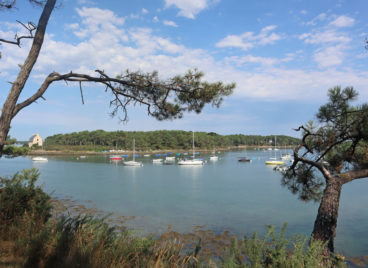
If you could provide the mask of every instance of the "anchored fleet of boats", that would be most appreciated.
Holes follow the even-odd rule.
[[[206,162],[201,158],[196,158],[197,153],[195,151],[194,133],[193,131],[192,142],[192,156],[189,157],[187,152],[181,153],[176,153],[175,156],[170,152],[161,154],[154,154],[158,158],[152,159],[152,164],[165,164],[169,165],[176,164],[186,166],[201,166]],[[268,148],[267,150],[274,150],[274,157],[270,157],[269,160],[265,161],[265,165],[274,165],[276,170],[281,171],[285,171],[289,168],[283,164],[286,162],[292,162],[292,156],[289,152],[280,156],[280,159],[277,159],[276,155],[276,151],[278,151],[276,147],[276,138],[275,136],[274,144],[274,148]],[[124,159],[123,164],[126,166],[143,166],[142,162],[136,161],[135,158],[140,156],[135,153],[135,139],[133,139],[133,149],[132,160],[125,160],[124,158],[128,158],[128,155],[113,155],[109,156],[110,162],[119,162]],[[216,154],[214,149],[212,153],[209,157],[208,160],[212,162],[215,162],[219,160],[219,158]],[[238,158],[238,162],[251,162],[252,160],[246,155]],[[45,157],[33,157],[32,160],[36,162],[45,162],[49,160]],[[151,155],[145,153],[144,157],[151,157]],[[85,156],[80,156],[81,160],[87,157]]]

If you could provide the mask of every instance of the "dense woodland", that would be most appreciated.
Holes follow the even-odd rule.
[[[143,150],[147,151],[151,150],[174,149],[188,149],[192,148],[192,132],[188,131],[170,130],[172,131],[165,130],[144,132],[140,131],[127,132],[125,131],[119,131],[107,132],[102,130],[75,132],[68,134],[59,134],[45,138],[45,150],[52,150],[68,149],[75,150],[95,150],[97,151],[109,149],[115,149],[132,150],[133,138],[136,142],[136,150]],[[260,146],[274,146],[274,136],[244,135],[239,134],[235,135],[221,135],[211,132],[195,132],[195,148],[212,150],[215,148],[225,148],[237,146],[245,146],[249,145]],[[300,140],[296,138],[281,135],[277,136],[277,146],[292,146],[297,145]]]

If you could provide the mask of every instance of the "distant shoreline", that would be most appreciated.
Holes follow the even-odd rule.
[[[56,155],[54,156],[61,155],[59,156],[66,155],[104,155],[127,154],[131,154],[134,152],[131,150],[116,150],[107,152],[85,151],[57,150],[32,150],[27,154],[32,156],[37,155],[51,155],[49,156]],[[224,148],[216,148],[215,152],[223,152],[232,150],[243,149],[266,149],[271,147],[269,146],[245,145],[235,146]],[[163,150],[140,151],[136,151],[137,154],[154,154],[172,152],[173,154],[186,152],[190,153],[193,151],[190,149],[186,150],[180,149],[161,149]],[[214,149],[196,149],[196,152],[207,153],[212,153]],[[296,146],[287,146],[278,149],[292,149]]]

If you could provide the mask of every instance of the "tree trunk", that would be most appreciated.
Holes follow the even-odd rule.
[[[312,234],[313,238],[322,241],[327,242],[327,248],[330,252],[334,252],[334,240],[336,233],[336,229],[338,216],[339,202],[342,186],[343,185],[340,179],[335,177],[331,177],[327,182],[320,205],[318,211],[317,217],[314,224],[314,228]]]
[[[0,157],[2,156],[3,150],[5,143],[10,127],[11,122],[13,118],[16,114],[15,108],[17,101],[19,97],[38,58],[43,42],[47,24],[52,11],[55,5],[56,0],[48,0],[45,6],[41,15],[38,23],[37,28],[30,51],[15,81],[12,85],[12,87],[5,102],[1,111],[0,122]]]

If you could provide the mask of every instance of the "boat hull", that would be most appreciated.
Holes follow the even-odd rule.
[[[283,161],[273,160],[272,160],[265,161],[265,164],[268,165],[282,165],[285,163]]]
[[[32,158],[32,161],[41,162],[46,162],[49,160],[47,158],[41,157],[36,157]]]
[[[202,165],[204,164],[203,160],[180,160],[179,162],[178,160],[178,165]]]
[[[143,164],[141,162],[131,161],[125,161],[123,164],[126,166],[142,166]]]
[[[110,156],[110,160],[113,161],[118,161],[122,160],[122,157],[120,156]]]

